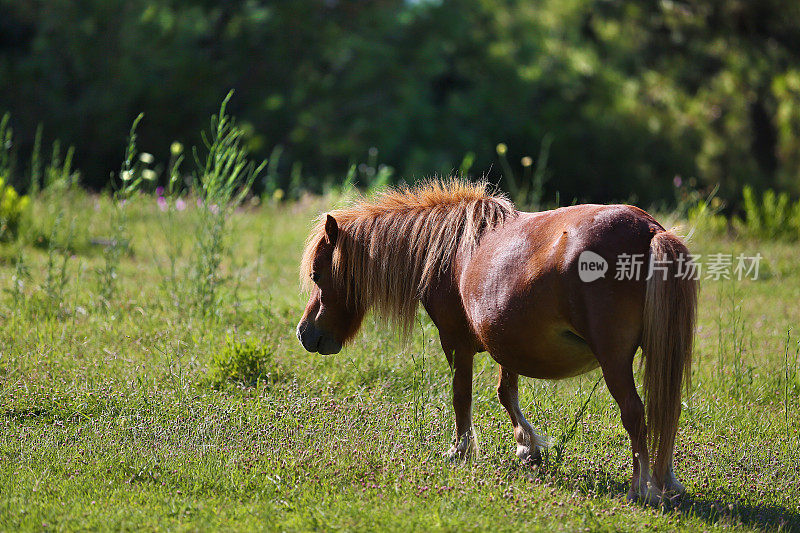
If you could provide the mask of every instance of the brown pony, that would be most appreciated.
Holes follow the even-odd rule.
[[[497,393],[513,424],[518,456],[527,461],[541,461],[540,450],[547,441],[533,430],[518,405],[518,375],[549,380],[578,375],[600,366],[608,389],[620,407],[623,425],[632,440],[633,474],[629,496],[657,502],[663,493],[684,491],[673,472],[673,450],[681,404],[681,382],[689,380],[696,308],[696,282],[684,273],[692,266],[686,246],[643,210],[628,205],[580,205],[535,213],[518,212],[506,197],[486,192],[486,185],[454,180],[427,182],[416,187],[388,191],[327,214],[311,233],[302,259],[301,276],[311,295],[296,333],[306,351],[333,354],[355,335],[367,310],[394,321],[406,335],[410,331],[420,301],[439,330],[441,346],[453,371],[453,399],[457,439],[448,456],[463,459],[477,452],[471,418],[473,356],[485,350],[500,364]],[[647,426],[644,407],[635,387],[632,364],[639,346],[643,349]],[[611,269],[624,263],[632,267],[621,275]],[[653,476],[648,448],[654,452]]]

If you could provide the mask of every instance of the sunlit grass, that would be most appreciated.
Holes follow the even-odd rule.
[[[63,292],[56,303],[46,297],[49,248],[27,238],[4,246],[0,268],[0,360],[0,529],[388,529],[595,530],[704,529],[727,526],[755,529],[799,529],[798,364],[800,273],[793,245],[695,235],[691,248],[698,253],[760,252],[768,263],[760,281],[702,281],[694,390],[686,400],[676,452],[676,471],[690,493],[669,509],[646,508],[625,503],[631,468],[630,447],[615,405],[603,383],[589,399],[598,372],[560,382],[521,381],[521,405],[534,426],[556,439],[574,431],[557,465],[552,453],[545,468],[531,469],[515,461],[510,423],[495,397],[496,365],[486,353],[476,357],[474,418],[481,447],[480,461],[454,466],[440,457],[452,440],[450,377],[433,325],[420,312],[420,325],[408,346],[369,318],[355,343],[336,356],[307,354],[293,333],[305,303],[297,280],[297,262],[312,219],[330,200],[309,198],[285,205],[243,205],[229,216],[230,241],[219,262],[218,307],[210,314],[191,312],[168,288],[170,254],[176,254],[178,284],[189,284],[194,224],[203,217],[193,197],[182,212],[164,213],[152,196],[133,196],[128,206],[129,253],[120,257],[114,303],[107,311],[97,305],[104,248],[91,242],[109,236],[109,199],[71,192],[62,218],[75,228],[70,248],[57,231],[57,257],[65,259]],[[47,235],[54,221],[51,206],[35,200],[31,235]],[[19,287],[20,256],[27,272]],[[586,403],[585,415],[575,423],[577,411]]]

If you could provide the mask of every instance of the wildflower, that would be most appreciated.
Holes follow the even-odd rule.
[[[157,177],[157,173],[154,171],[150,169],[146,169],[142,171],[142,178],[148,181],[155,181]]]
[[[497,154],[500,156],[504,156],[505,155],[507,151],[507,147],[505,143],[498,143],[496,147]]]
[[[157,197],[157,203],[159,208],[162,212],[167,210],[168,206],[166,199],[162,196]]]
[[[527,167],[526,168],[531,166],[533,162],[532,158],[528,156],[526,156],[521,159],[521,163],[523,167]]]
[[[283,189],[279,188],[274,191],[273,195],[273,199],[276,201],[281,201],[284,197],[285,193],[284,193]]]
[[[154,161],[154,157],[151,153],[143,152],[139,155],[139,159],[142,163],[147,164],[152,164]]]
[[[179,142],[176,141],[172,143],[170,147],[170,151],[173,156],[177,156],[180,155],[183,151],[183,145]]]
[[[175,203],[175,206],[176,210],[181,211],[185,210],[186,206],[186,203],[182,198],[178,198]]]
[[[673,185],[677,188],[679,188],[682,184],[682,179],[679,175],[675,175],[673,179]]]
[[[120,178],[121,176],[122,181],[130,181],[133,177],[133,172],[129,170],[126,170],[122,172]]]
[[[163,186],[158,186],[156,189],[156,195],[159,196],[163,196],[165,190]]]

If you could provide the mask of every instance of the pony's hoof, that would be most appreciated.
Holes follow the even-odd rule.
[[[445,459],[451,463],[462,462],[466,459],[465,455],[460,452],[455,445],[449,450],[442,454]]]
[[[640,503],[644,505],[655,506],[660,505],[663,499],[663,493],[651,484],[647,489],[641,490],[643,489],[637,490],[632,486],[627,495],[627,501],[630,503]]]
[[[686,487],[676,479],[673,474],[664,485],[663,492],[672,496],[683,496],[686,492]]]
[[[663,495],[671,499],[681,498],[686,492],[685,486],[679,482],[676,481],[668,486],[664,486]]]
[[[466,463],[473,459],[473,454],[466,452],[451,449],[443,454],[444,458],[451,463],[455,464],[462,463]]]
[[[538,446],[534,446],[532,447],[518,444],[516,451],[517,456],[523,463],[533,465],[542,465],[542,459],[541,452]]]
[[[477,458],[478,454],[477,446],[473,439],[468,437],[463,437],[460,441],[449,450],[442,455],[449,461],[454,463],[461,462],[465,462]]]

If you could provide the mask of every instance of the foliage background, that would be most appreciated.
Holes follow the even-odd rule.
[[[643,203],[672,202],[675,175],[700,187],[720,184],[720,195],[734,205],[739,201],[743,184],[786,191],[797,197],[800,185],[800,3],[764,1],[456,0],[300,0],[291,2],[244,0],[0,0],[0,109],[11,110],[20,162],[31,150],[37,125],[43,123],[45,143],[57,138],[76,146],[75,162],[87,187],[102,188],[118,165],[129,124],[140,111],[148,115],[140,130],[140,147],[166,161],[172,141],[197,144],[197,133],[231,87],[237,90],[230,109],[246,126],[250,148],[267,158],[277,145],[283,150],[272,177],[286,189],[293,173],[301,186],[315,191],[343,180],[350,165],[371,159],[394,168],[394,179],[410,179],[459,170],[466,155],[475,154],[471,172],[501,180],[495,145],[507,143],[509,159],[518,169],[521,156],[536,156],[547,134],[553,138],[547,165],[546,200],[560,194],[560,201],[629,199]]]

